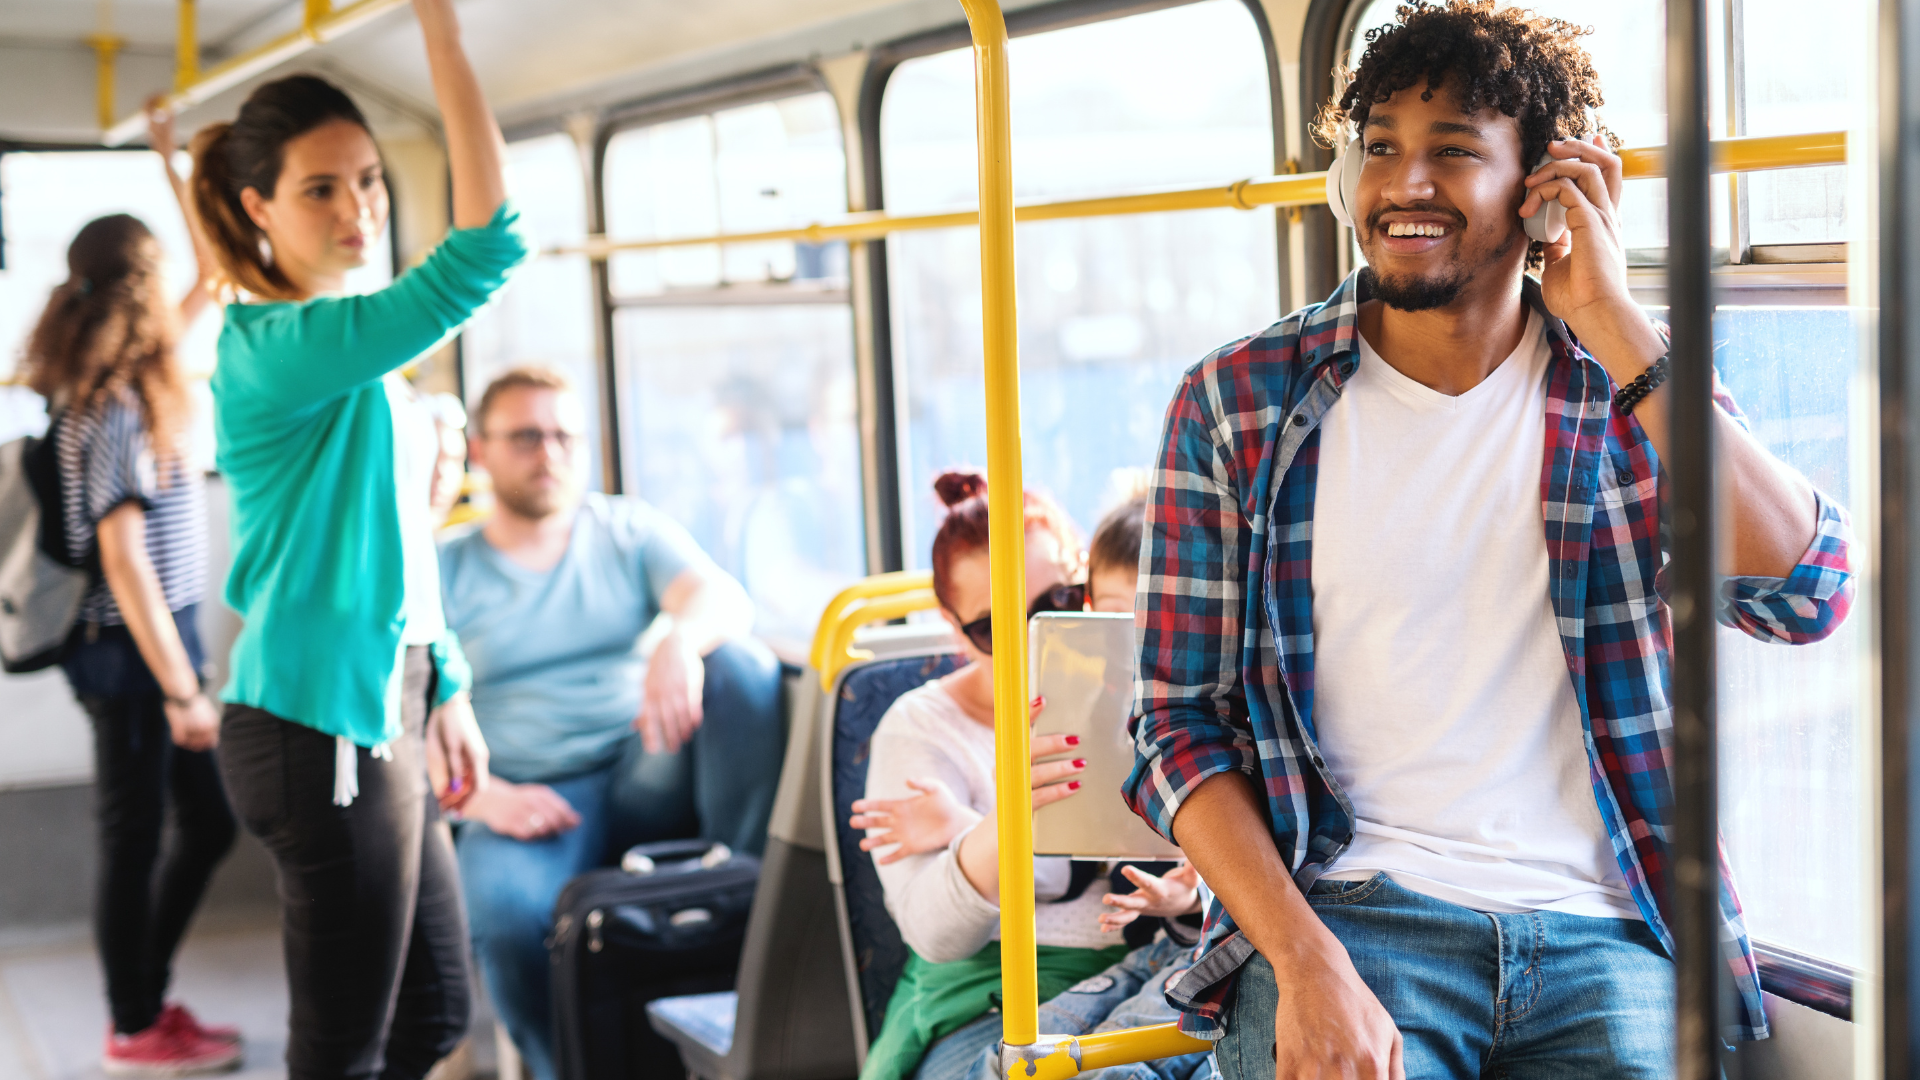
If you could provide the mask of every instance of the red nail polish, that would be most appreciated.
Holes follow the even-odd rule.
[[[1082,785],[1078,780],[1069,782],[1068,787],[1070,791],[1078,791]]]
[[[1084,768],[1086,764],[1086,759],[1074,759],[1072,763],[1073,767],[1077,769]]]
[[[1078,746],[1082,739],[1076,735],[1069,734],[1065,737],[1067,745],[1072,746]]]

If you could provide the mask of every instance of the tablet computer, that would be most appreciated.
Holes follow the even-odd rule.
[[[1084,757],[1083,789],[1076,795],[1039,809],[1035,816],[1035,853],[1091,858],[1160,860],[1181,857],[1178,847],[1159,835],[1132,811],[1120,794],[1122,783],[1132,770],[1135,754],[1127,729],[1133,701],[1135,634],[1132,615],[1085,612],[1053,612],[1034,615],[1029,627],[1031,693],[1046,699],[1034,725],[1034,735],[1062,733],[1080,735],[1081,743],[1068,757]]]

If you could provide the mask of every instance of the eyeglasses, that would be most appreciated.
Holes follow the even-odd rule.
[[[495,439],[507,441],[517,453],[532,454],[550,440],[562,454],[569,453],[582,438],[580,434],[563,430],[545,430],[537,428],[523,428],[495,435],[487,435],[487,439]]]
[[[1040,613],[1056,611],[1081,611],[1085,608],[1087,586],[1083,584],[1057,586],[1044,592],[1033,601],[1028,610],[1029,619]],[[962,625],[961,632],[982,654],[992,655],[991,614]]]

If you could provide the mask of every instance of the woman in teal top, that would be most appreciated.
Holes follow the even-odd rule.
[[[342,91],[312,75],[259,86],[231,125],[218,125],[195,140],[194,199],[228,285],[251,301],[228,306],[214,382],[218,463],[232,493],[233,560],[225,597],[245,622],[233,649],[222,724],[223,770],[236,810],[278,861],[291,1003],[289,1078],[421,1078],[463,1035],[469,1013],[466,929],[449,835],[438,809],[461,804],[487,776],[486,751],[467,702],[468,669],[442,614],[427,495],[438,439],[396,370],[444,342],[499,290],[528,252],[503,188],[504,145],[461,46],[450,0],[414,0],[444,121],[452,184],[453,233],[424,262],[378,294],[342,296],[345,272],[364,263],[389,216],[379,154],[362,115]]]

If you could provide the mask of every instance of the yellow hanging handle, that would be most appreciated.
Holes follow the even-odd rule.
[[[975,64],[983,317],[993,666],[1004,1042],[1017,1047],[1037,1040],[1037,999],[1028,692],[1026,682],[1026,603],[1023,482],[1019,402],[1007,30],[1002,13],[995,0],[961,0],[972,33]]]

